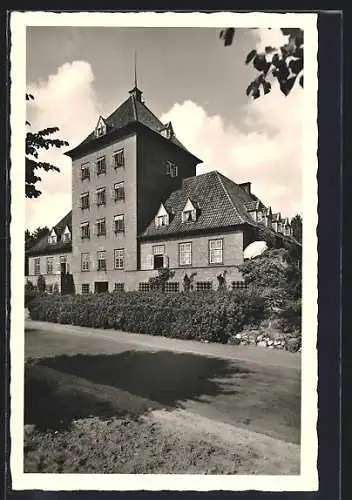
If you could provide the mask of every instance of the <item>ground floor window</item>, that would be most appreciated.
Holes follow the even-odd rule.
[[[106,271],[106,251],[98,251],[97,254],[98,267],[98,271]]]
[[[165,285],[165,292],[171,293],[175,293],[179,292],[179,282],[166,282]]]
[[[150,286],[149,282],[140,282],[139,285],[139,291],[147,292],[150,291]]]
[[[102,282],[94,282],[94,292],[97,293],[104,293],[108,292],[108,281],[104,281]]]
[[[114,291],[117,292],[123,292],[124,290],[124,283],[117,283],[119,282],[115,283],[114,287]]]
[[[90,284],[88,283],[82,283],[81,288],[82,295],[83,294],[88,294],[90,291]]]
[[[210,290],[212,289],[212,282],[210,281],[200,281],[196,282],[196,289],[197,291]]]
[[[179,265],[182,266],[191,265],[192,263],[192,245],[191,241],[186,243],[180,243],[179,246]]]
[[[209,240],[209,263],[212,264],[222,264],[223,262],[223,240],[221,239],[212,239],[214,240]]]
[[[53,257],[47,257],[47,274],[53,274]]]
[[[35,258],[34,261],[34,275],[40,275],[40,258]]]
[[[159,269],[164,267],[164,263],[165,245],[161,244],[162,245],[157,244],[159,245],[153,245],[153,268],[155,269]]]

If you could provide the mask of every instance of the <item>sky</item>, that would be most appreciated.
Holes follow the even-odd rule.
[[[60,130],[56,137],[69,141],[69,147],[44,152],[40,159],[49,160],[60,168],[60,172],[39,172],[42,179],[39,188],[43,194],[37,199],[26,199],[26,228],[33,230],[39,226],[54,226],[71,208],[71,160],[62,153],[76,146],[96,125],[99,115],[108,116],[127,98],[134,82],[134,54],[136,50],[138,84],[147,105],[163,122],[171,121],[176,135],[189,150],[204,161],[197,168],[197,174],[217,170],[236,182],[252,182],[252,191],[267,205],[289,217],[302,212],[301,173],[301,129],[303,113],[303,90],[297,85],[286,98],[275,84],[271,93],[256,100],[246,96],[245,89],[257,73],[243,61],[252,48],[262,49],[266,46],[282,44],[285,40],[279,29],[237,29],[232,46],[225,48],[219,37],[220,28],[128,28],[106,27],[55,27],[27,26],[26,47],[26,69],[27,91],[33,94],[35,100],[27,105],[27,115],[33,131],[57,125]]]

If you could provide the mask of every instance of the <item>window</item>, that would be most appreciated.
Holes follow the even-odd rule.
[[[165,292],[170,293],[175,293],[179,292],[179,282],[166,282],[165,285]]]
[[[150,291],[150,283],[148,282],[140,282],[139,285],[139,291],[148,292]]]
[[[169,222],[169,216],[167,215],[160,215],[155,218],[155,223],[157,228],[158,227],[167,226]]]
[[[53,257],[47,257],[47,274],[53,274]]]
[[[165,251],[165,245],[163,244],[159,245],[153,245],[153,255],[163,255]]]
[[[48,243],[51,244],[56,244],[57,242],[57,236],[53,231],[48,238]]]
[[[106,271],[106,251],[98,251],[97,254],[98,271]]]
[[[62,236],[62,241],[65,242],[69,242],[71,239],[71,233],[69,232],[65,232]]]
[[[81,271],[89,271],[90,267],[90,254],[88,253],[82,253],[81,256]]]
[[[124,292],[124,283],[115,283],[114,287],[114,291],[117,292]]]
[[[117,233],[124,232],[125,227],[124,224],[124,215],[120,214],[122,215],[118,215],[114,216],[114,232]]]
[[[166,175],[168,175],[173,178],[173,177],[177,177],[178,173],[178,168],[173,162],[169,161],[167,161],[166,164]]]
[[[67,261],[67,256],[60,256],[60,272],[61,274],[65,274],[69,273],[69,265]]]
[[[106,134],[106,124],[103,118],[100,116],[96,127],[95,132],[96,137],[100,137]]]
[[[114,185],[114,201],[116,202],[120,200],[124,200],[125,198],[124,186],[124,182],[120,182],[115,184]]]
[[[89,283],[82,283],[81,288],[81,290],[82,294],[86,294],[90,293],[90,287]]]
[[[124,167],[124,149],[120,149],[113,154],[113,165],[115,169],[118,168]]]
[[[106,222],[105,218],[101,218],[103,219],[98,219],[96,223],[96,234],[98,237],[101,236],[106,236]]]
[[[80,205],[82,210],[89,209],[89,194],[88,192],[80,195]]]
[[[81,165],[81,179],[82,181],[86,179],[90,179],[90,168],[89,163],[86,163]]]
[[[243,281],[233,281],[232,284],[232,288],[233,290],[238,289],[245,289],[247,288],[247,284]]]
[[[192,263],[192,243],[190,242],[188,243],[180,243],[179,246],[179,264],[180,266],[191,265]]]
[[[89,222],[84,222],[80,224],[81,234],[81,239],[89,239],[90,237],[90,233]]]
[[[196,290],[199,291],[211,290],[212,288],[212,282],[210,281],[205,281],[199,282],[200,281],[196,282]]]
[[[190,210],[186,210],[182,212],[182,222],[184,223],[188,222],[192,222],[196,221],[196,210],[194,209]]]
[[[40,275],[40,258],[35,258],[34,261],[34,275]]]
[[[106,173],[106,163],[105,156],[101,157],[96,160],[96,171],[97,175],[101,175]]]
[[[164,265],[165,259],[165,245],[163,244],[159,244],[157,245],[153,245],[152,249],[153,259],[153,269],[157,269],[165,267]]]
[[[257,214],[257,221],[260,222],[263,220],[263,213],[260,211],[258,211]]]
[[[97,206],[105,205],[106,203],[106,191],[105,187],[103,188],[101,188],[97,189],[96,194],[96,202]]]
[[[115,249],[114,252],[114,268],[117,269],[123,269],[124,267],[124,249]]]
[[[221,239],[216,239],[212,240],[209,240],[209,263],[212,264],[222,264],[223,262],[223,240]]]

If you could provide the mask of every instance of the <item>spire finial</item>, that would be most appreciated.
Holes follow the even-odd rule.
[[[135,88],[137,88],[137,54],[135,50],[134,55],[134,78]]]

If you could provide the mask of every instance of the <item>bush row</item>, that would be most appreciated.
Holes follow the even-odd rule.
[[[229,337],[241,331],[247,326],[258,326],[266,316],[265,299],[253,290],[239,290],[231,292],[209,292],[193,294],[181,293],[171,295],[158,292],[143,293],[137,292],[113,293],[63,296],[57,295],[44,295],[36,297],[29,302],[28,306],[31,318],[35,320],[98,328],[110,328],[133,332],[187,339],[207,340],[213,342],[227,342]]]

